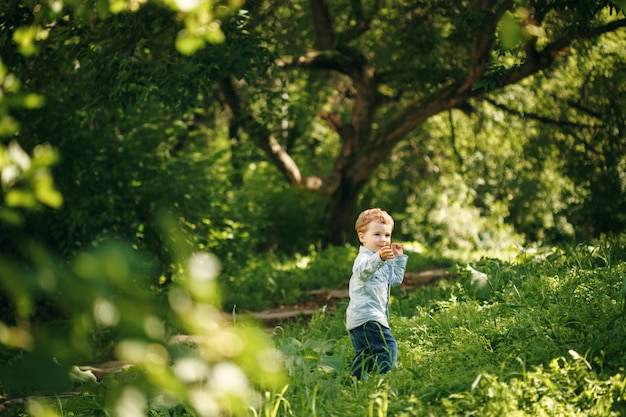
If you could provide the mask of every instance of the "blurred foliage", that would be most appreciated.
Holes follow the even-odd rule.
[[[11,142],[6,148],[0,144],[0,179],[1,177],[3,203],[0,212],[0,220],[12,226],[22,226],[24,221],[21,209],[27,209],[34,210],[46,206],[57,208],[61,206],[63,200],[61,195],[55,187],[50,172],[51,167],[57,162],[57,153],[50,146],[40,145],[34,148],[32,157],[25,152],[17,142]]]
[[[2,286],[8,291],[15,310],[15,323],[1,323],[2,344],[22,352],[13,352],[0,374],[0,388],[9,395],[42,395],[72,390],[84,395],[65,404],[64,411],[81,410],[87,400],[91,409],[102,409],[113,415],[124,416],[132,409],[146,410],[153,408],[164,410],[180,406],[187,407],[201,415],[214,415],[225,411],[242,416],[248,408],[257,404],[262,391],[275,389],[282,383],[280,358],[267,336],[259,329],[241,322],[234,325],[221,314],[219,292],[216,281],[220,271],[218,258],[207,252],[196,252],[190,255],[184,269],[176,276],[166,292],[156,292],[152,284],[155,276],[154,264],[127,245],[119,242],[102,242],[92,251],[79,253],[69,266],[51,257],[43,248],[29,247],[26,252],[31,258],[28,266],[17,265],[6,259],[0,259]],[[108,375],[99,385],[91,373],[81,371],[75,366],[99,360],[115,359],[129,369]],[[54,316],[35,314],[44,304],[61,313]],[[177,247],[181,255],[186,252],[183,247]]]
[[[268,338],[259,329],[241,323],[236,326],[227,323],[221,312],[219,292],[216,279],[220,272],[219,258],[207,252],[192,252],[169,221],[163,221],[162,228],[168,231],[168,242],[183,267],[172,279],[167,291],[155,291],[156,264],[123,242],[101,241],[90,251],[81,251],[68,263],[55,257],[35,240],[24,235],[17,250],[20,258],[4,253],[0,254],[0,283],[4,300],[0,328],[1,356],[4,364],[0,373],[0,390],[9,395],[43,395],[73,390],[84,394],[64,405],[65,410],[103,409],[112,415],[125,416],[132,410],[167,409],[182,405],[204,416],[226,411],[240,416],[258,401],[258,390],[275,389],[282,383],[280,359]],[[39,190],[39,182],[31,181],[30,160],[38,168],[37,179],[50,186],[53,180],[41,158],[31,158],[13,143],[6,152],[14,157],[0,160],[2,172],[12,172],[12,177],[3,186],[4,195],[8,196],[19,186],[21,193],[32,197],[15,200],[7,197],[0,207],[13,209],[17,219],[22,211],[35,210],[50,199]],[[99,359],[114,358],[132,369],[107,376],[103,384],[97,384],[92,374],[81,372],[76,365]],[[32,412],[46,406],[35,401],[29,405]],[[187,341],[174,341],[177,334],[191,335]],[[10,225],[15,232],[21,232],[21,224],[17,222]],[[18,161],[22,170],[11,169]],[[42,159],[51,164],[52,158]]]
[[[117,93],[131,99],[129,108],[108,106],[96,95],[75,94],[81,89],[81,63],[88,78],[97,66],[80,58],[80,49],[53,56],[59,66],[39,67],[41,78],[34,73],[22,90],[36,89],[50,98],[46,112],[20,113],[19,107],[34,109],[39,102],[33,94],[18,102],[20,87],[2,67],[3,86],[11,95],[2,97],[3,136],[18,133],[21,141],[0,147],[0,171],[2,175],[0,279],[2,294],[0,337],[3,366],[0,375],[0,390],[12,396],[48,395],[71,389],[83,394],[62,405],[64,412],[101,411],[114,416],[142,415],[150,409],[166,410],[182,407],[201,415],[241,415],[260,403],[263,390],[274,390],[283,384],[280,358],[268,337],[258,329],[241,322],[235,326],[222,316],[217,278],[221,269],[219,258],[197,243],[184,217],[173,218],[171,214],[179,205],[175,200],[169,210],[162,210],[150,181],[171,177],[163,168],[167,146],[157,151],[152,159],[144,159],[149,148],[159,148],[159,144],[133,140],[135,133],[148,138],[155,129],[147,117],[142,126],[124,122],[135,117],[132,85],[126,85],[124,92],[112,90],[105,94],[114,101]],[[33,9],[31,26],[18,27],[11,19],[5,20],[24,56],[36,53],[34,41],[45,36],[55,48],[79,48],[82,36],[75,34],[73,43],[63,44],[63,29],[50,34],[38,25],[62,16],[63,7],[43,3]],[[92,374],[80,371],[77,365],[112,357],[129,369],[108,376],[98,384]],[[155,246],[139,244],[144,237],[164,236],[156,246],[168,255],[169,268],[145,252]],[[58,415],[50,405],[33,398],[26,406],[31,415]],[[64,150],[57,174],[61,194],[54,185],[50,167],[58,162],[53,147],[37,143],[50,141]],[[162,104],[152,107],[144,96],[145,111],[157,119],[164,114]],[[99,132],[89,147],[78,145],[86,130]],[[113,2],[110,11],[117,12],[140,3]],[[18,56],[18,52],[6,54],[14,66],[29,65]],[[3,8],[3,15],[10,14],[28,16],[27,9]],[[79,21],[85,12],[84,3],[73,10]],[[169,282],[166,291],[157,287],[165,273]],[[108,235],[119,235],[135,244],[109,239]],[[116,128],[100,126],[101,121],[120,123]],[[55,84],[49,81],[60,76],[69,84]],[[118,68],[108,67],[119,77],[125,74]],[[193,190],[183,190],[182,199],[191,196]],[[101,208],[120,209],[121,216]],[[25,114],[32,123],[18,123]],[[178,334],[188,335],[184,341],[176,340]],[[152,171],[137,170],[145,163]],[[101,17],[107,13],[99,1]],[[37,55],[45,60],[48,49]],[[143,209],[142,197],[150,196]],[[86,197],[93,197],[81,210]],[[52,94],[55,85],[64,87]],[[58,212],[44,211],[46,205]],[[74,192],[83,187],[82,197]],[[127,193],[138,189],[146,193]],[[151,212],[139,216],[141,209]],[[48,136],[51,127],[56,137]],[[22,146],[32,149],[32,156]]]
[[[1,356],[4,362],[0,375],[0,389],[7,395],[44,395],[72,390],[83,394],[65,403],[63,408],[66,412],[101,409],[114,416],[126,416],[133,412],[145,413],[150,407],[165,410],[182,406],[202,415],[214,415],[228,410],[229,414],[244,415],[250,406],[258,406],[263,390],[274,390],[282,384],[281,361],[268,337],[258,328],[240,322],[235,326],[222,316],[217,278],[221,269],[218,257],[207,252],[192,250],[176,227],[177,223],[162,217],[161,228],[182,268],[172,277],[166,292],[155,289],[158,264],[123,242],[105,240],[95,244],[93,250],[79,252],[69,263],[57,258],[35,240],[24,233],[19,222],[10,224],[14,231],[22,234],[21,245],[11,253],[0,253],[0,284],[3,296],[2,320],[0,326]],[[14,144],[6,152],[14,158],[2,159],[1,171],[14,174],[2,189],[7,197],[19,186],[21,193],[32,197],[16,200],[6,197],[1,206],[15,209],[18,220],[20,212],[33,210],[50,199],[39,191],[39,183],[31,181],[30,160],[38,167],[38,179],[49,185],[53,183],[47,165],[36,158],[31,158]],[[113,358],[131,369],[109,375],[99,385],[92,374],[80,371],[77,365]],[[28,408],[36,416],[48,407],[33,399]],[[16,159],[23,170],[9,170]],[[186,340],[175,340],[178,334],[188,335]]]
[[[21,112],[12,108],[15,119],[21,122],[19,144],[28,151],[42,143],[49,143],[61,152],[61,161],[55,166],[54,177],[65,200],[62,209],[34,214],[25,222],[29,232],[56,249],[63,256],[68,256],[107,235],[119,236],[158,256],[166,276],[172,261],[153,220],[164,211],[178,218],[189,240],[213,249],[221,242],[229,242],[235,234],[241,246],[257,247],[260,235],[255,225],[243,220],[250,218],[257,209],[254,200],[248,205],[236,203],[249,197],[236,195],[229,184],[228,139],[224,131],[212,125],[213,132],[189,128],[196,119],[210,123],[215,107],[205,105],[214,92],[210,83],[228,74],[250,72],[255,59],[263,60],[254,43],[236,29],[236,21],[230,21],[229,47],[209,46],[190,57],[178,55],[171,40],[179,24],[170,10],[149,4],[132,13],[120,13],[86,26],[77,18],[51,31],[46,43],[41,45],[38,54],[28,61],[19,58],[17,50],[7,49],[14,69],[29,72],[28,84],[21,89],[46,95],[46,108]],[[3,233],[0,238],[4,246],[11,246],[12,237]],[[238,58],[230,52],[232,47],[242,54]]]

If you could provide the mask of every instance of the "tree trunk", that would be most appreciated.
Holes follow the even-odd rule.
[[[356,213],[358,200],[364,184],[355,184],[349,177],[345,176],[341,181],[339,187],[331,195],[327,205],[322,227],[321,232],[322,242],[323,246],[332,245],[341,245],[347,242],[351,242],[356,240],[356,232],[354,228],[356,217]]]
[[[357,211],[359,199],[363,190],[380,164],[388,158],[393,148],[389,143],[384,143],[377,147],[365,152],[359,152],[357,157],[344,159],[345,164],[341,164],[340,177],[338,185],[330,195],[321,229],[321,234],[323,246],[332,245],[340,245],[350,242],[356,242],[356,232],[354,228],[355,222],[358,215]],[[344,144],[354,142],[354,138],[343,137]]]

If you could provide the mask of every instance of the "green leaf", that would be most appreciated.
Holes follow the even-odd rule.
[[[20,213],[16,210],[5,208],[0,209],[0,223],[6,223],[15,226],[19,226],[23,223],[23,219]]]
[[[498,29],[499,36],[503,47],[506,49],[511,49],[518,45],[523,39],[523,35],[522,28],[519,22],[514,19],[510,14],[505,14],[502,18],[499,24]]]
[[[215,24],[211,24],[207,33],[204,38],[210,43],[215,44],[220,44],[224,42],[225,40],[225,36],[223,32],[218,24],[214,23]]]
[[[205,42],[202,38],[195,36],[186,34],[186,31],[181,31],[178,36],[176,40],[176,49],[181,53],[185,55],[192,55],[198,50],[205,46]]]
[[[63,199],[61,193],[54,189],[54,186],[52,178],[49,175],[38,180],[36,184],[35,191],[38,200],[43,203],[49,206],[54,208],[58,208],[62,205]]]
[[[98,16],[99,16],[104,19],[108,17],[110,15],[109,2],[108,0],[97,0],[95,5]]]
[[[110,4],[110,9],[109,9],[113,14],[117,14],[120,13],[125,10],[125,9],[127,5],[125,0],[115,0],[117,1],[112,1]]]
[[[21,207],[32,208],[37,205],[37,200],[33,193],[22,190],[13,189],[6,193],[5,199],[6,205],[10,207]]]
[[[28,94],[20,94],[7,98],[7,103],[10,107],[31,108],[29,109],[40,108],[44,106],[45,100],[43,96],[33,93]]]
[[[25,55],[28,56],[34,55],[37,51],[37,48],[35,44],[35,40],[37,35],[37,28],[33,26],[32,26],[18,28],[13,35],[13,39],[19,46],[20,52]]]
[[[8,115],[3,115],[0,119],[0,136],[9,136],[14,134],[18,130],[19,126],[15,119]]]

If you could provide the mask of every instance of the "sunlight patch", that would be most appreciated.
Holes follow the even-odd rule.
[[[244,372],[236,365],[229,363],[219,363],[214,367],[213,376],[211,383],[212,388],[217,391],[241,395],[248,392],[249,386],[249,382]]]
[[[215,279],[219,274],[221,268],[219,260],[216,255],[206,252],[197,252],[190,258],[188,263],[190,278],[194,280],[207,281]]]
[[[116,325],[119,321],[120,316],[119,312],[117,308],[114,304],[107,300],[103,298],[99,298],[95,300],[93,310],[93,314],[95,318],[98,323],[104,326],[111,327]]]
[[[174,2],[176,6],[179,10],[184,12],[188,12],[194,9],[200,5],[206,2],[206,0],[174,0]]]
[[[205,362],[197,358],[182,358],[175,363],[173,369],[176,376],[182,381],[186,383],[199,382],[207,379],[209,372],[209,368]]]
[[[146,409],[147,401],[145,396],[139,389],[132,387],[126,387],[116,404],[115,409],[115,414],[120,417],[146,417]]]

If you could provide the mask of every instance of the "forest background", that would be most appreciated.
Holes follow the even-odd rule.
[[[192,312],[221,320],[221,311],[253,310],[303,301],[308,290],[345,285],[355,244],[353,224],[360,209],[376,206],[389,210],[397,222],[393,239],[406,242],[415,270],[488,256],[511,257],[523,248],[595,242],[626,227],[625,124],[626,71],[624,2],[406,1],[214,2],[100,1],[2,1],[0,163],[3,199],[0,208],[1,339],[5,359],[19,369],[53,369],[36,390],[65,381],[71,364],[114,354],[134,362],[156,344],[124,345],[124,340],[155,340],[177,332],[212,332]],[[34,389],[14,379],[2,379],[4,391]],[[249,364],[241,366],[250,374],[276,375],[276,370]],[[216,364],[226,357],[244,361],[247,349],[204,360]],[[174,313],[160,312],[168,304]],[[236,337],[251,337],[247,329]]]

